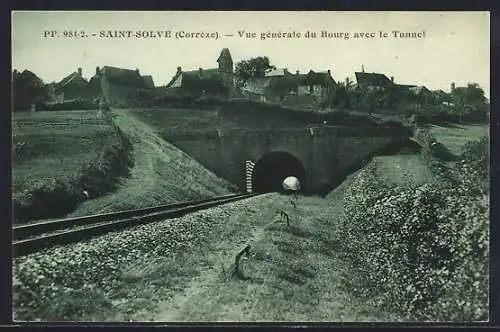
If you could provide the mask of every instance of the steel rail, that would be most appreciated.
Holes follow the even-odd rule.
[[[14,257],[22,256],[50,247],[57,245],[62,245],[83,240],[110,232],[124,229],[130,227],[170,218],[180,217],[188,213],[259,195],[258,194],[235,194],[201,200],[177,203],[146,208],[94,215],[76,218],[62,219],[17,226],[13,228],[13,232],[14,240],[12,244],[13,252]],[[73,227],[79,227],[74,229],[67,229]]]

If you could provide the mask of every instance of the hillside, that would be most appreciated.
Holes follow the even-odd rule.
[[[60,217],[74,209],[77,204],[84,199],[82,192],[85,188],[92,196],[102,195],[114,189],[119,178],[126,175],[131,162],[129,156],[130,146],[120,130],[104,119],[96,117],[96,111],[74,111],[70,112],[25,112],[13,114],[13,143],[12,147],[13,163],[13,179],[12,186],[15,222],[22,222],[35,219]]]
[[[133,149],[134,166],[130,172],[130,176],[121,180],[118,190],[108,195],[84,202],[73,212],[68,216],[77,216],[144,207],[181,201],[207,198],[227,194],[237,189],[226,181],[217,177],[188,155],[164,140],[156,134],[152,127],[141,121],[130,112],[126,110],[116,110],[114,121],[130,141]]]
[[[224,129],[253,129],[257,128],[264,129],[295,127],[303,127],[309,125],[326,123],[334,125],[359,126],[374,126],[383,121],[371,117],[366,114],[351,112],[332,111],[326,112],[288,109],[278,105],[258,103],[245,101],[228,101],[224,103],[219,104],[210,104],[202,105],[192,104],[177,106],[145,107],[132,110],[133,114],[146,123],[166,134],[173,132],[177,133]]]
[[[429,129],[432,135],[445,146],[454,154],[458,156],[461,152],[466,143],[472,140],[476,140],[484,136],[489,136],[489,125],[464,125],[452,124],[454,125],[443,126],[431,125]]]

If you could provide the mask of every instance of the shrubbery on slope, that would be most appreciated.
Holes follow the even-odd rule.
[[[398,311],[410,320],[484,320],[488,318],[489,238],[489,143],[487,137],[466,146],[459,162],[450,171],[448,177],[440,177],[436,182],[417,186],[391,187],[381,182],[375,176],[376,163],[363,170],[345,196],[345,219],[342,226],[345,237],[345,251],[352,264],[352,287],[361,295],[381,306]],[[425,145],[422,152],[425,160],[435,162],[433,148]]]

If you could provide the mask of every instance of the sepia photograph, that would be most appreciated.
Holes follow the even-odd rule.
[[[490,12],[444,12],[268,11],[11,11],[12,210],[12,309],[14,322],[197,323],[241,322],[316,323],[475,323],[490,322]]]

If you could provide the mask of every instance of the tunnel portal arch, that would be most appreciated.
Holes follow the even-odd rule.
[[[252,187],[254,192],[280,192],[283,190],[282,183],[285,178],[289,176],[294,176],[299,179],[301,187],[301,192],[305,191],[307,185],[306,180],[306,171],[301,161],[290,153],[282,151],[276,151],[265,154],[254,165],[252,173]]]

